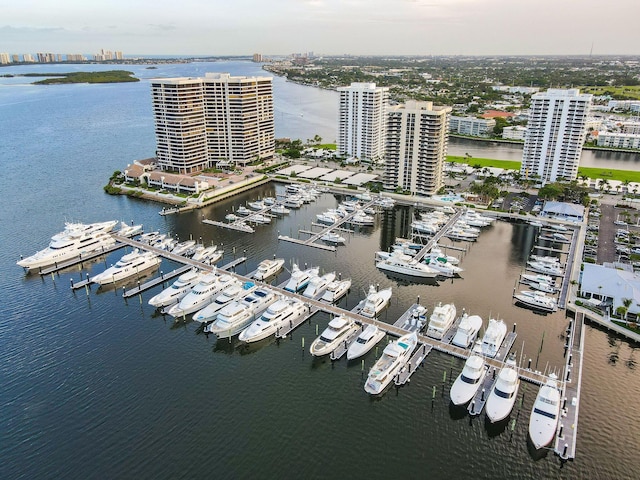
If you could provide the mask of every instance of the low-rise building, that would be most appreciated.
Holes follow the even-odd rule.
[[[496,124],[495,120],[491,119],[481,119],[473,117],[466,117],[450,116],[449,129],[450,132],[464,135],[481,136],[488,136],[492,131]]]
[[[504,127],[502,135],[502,139],[520,140],[524,140],[526,131],[526,127],[519,125],[515,125],[517,126],[512,126]]]
[[[619,307],[628,308],[627,312],[637,317],[640,312],[640,275],[631,271],[596,264],[584,263],[584,268],[581,276],[580,289],[580,296],[588,298],[587,302],[597,306],[607,306],[610,313],[615,313]],[[625,301],[630,305],[625,307]]]
[[[598,146],[618,148],[623,148],[640,149],[640,134],[610,133],[612,132],[600,132],[597,138],[597,142]]]

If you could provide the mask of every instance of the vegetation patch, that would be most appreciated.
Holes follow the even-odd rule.
[[[58,73],[32,73],[24,74],[25,77],[54,77],[34,82],[34,84],[46,85],[53,84],[93,83],[111,83],[134,82],[139,82],[138,78],[133,77],[133,72],[121,70],[110,70],[112,71],[94,72],[80,72]]]
[[[588,86],[580,87],[581,93],[588,93],[600,96],[608,95],[617,100],[640,100],[640,85],[624,85],[620,86]]]
[[[585,176],[593,179],[598,178],[621,181],[640,182],[640,171],[614,170],[604,170],[600,168],[580,167],[578,170],[578,176],[580,177]]]

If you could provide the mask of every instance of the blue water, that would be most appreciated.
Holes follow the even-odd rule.
[[[523,386],[524,400],[512,415],[516,425],[486,426],[482,417],[472,420],[448,409],[448,385],[463,363],[434,352],[406,386],[373,400],[363,390],[364,379],[377,354],[374,350],[365,358],[364,377],[360,364],[312,359],[303,349],[327,323],[329,317],[319,314],[283,341],[270,340],[249,348],[204,336],[192,323],[178,323],[157,313],[145,303],[160,287],[125,302],[115,289],[69,290],[70,281],[104,269],[124,252],[116,252],[81,269],[73,268],[54,276],[25,275],[14,261],[43,247],[65,221],[133,220],[153,229],[224,245],[226,262],[245,253],[249,261],[238,273],[250,272],[262,259],[275,255],[352,277],[354,286],[341,306],[354,307],[370,283],[394,287],[394,299],[382,319],[391,323],[418,298],[431,309],[436,302],[451,302],[483,317],[499,316],[519,326],[515,350],[539,363],[539,368],[560,369],[566,320],[562,313],[540,316],[511,304],[511,291],[533,242],[533,228],[499,222],[463,255],[464,278],[431,286],[406,284],[387,278],[373,266],[373,251],[387,248],[395,236],[405,235],[414,211],[405,207],[379,218],[374,228],[355,231],[335,254],[276,241],[279,233],[295,236],[299,229],[308,228],[316,214],[340,200],[326,193],[319,201],[247,236],[201,224],[202,216],[219,220],[235,206],[283,188],[271,185],[186,215],[160,217],[158,204],[103,194],[102,187],[111,173],[136,159],[153,155],[154,143],[148,79],[154,76],[200,75],[208,70],[248,74],[261,73],[257,64],[238,62],[208,64],[159,65],[157,70],[126,66],[146,80],[135,84],[101,85],[30,86],[24,78],[0,79],[0,190],[4,204],[0,211],[0,291],[4,292],[0,328],[0,478],[337,478],[373,478],[406,476],[410,478],[636,478],[638,465],[633,451],[640,427],[633,405],[640,392],[634,346],[587,326],[577,458],[564,466],[554,454],[533,455],[526,446],[528,415],[536,393],[534,386]],[[277,136],[332,138],[336,94],[275,80]],[[159,269],[167,271],[176,266],[165,260]],[[69,70],[71,66],[51,66],[47,70]],[[438,390],[434,401],[430,400],[433,386]],[[100,65],[76,67],[97,70]]]

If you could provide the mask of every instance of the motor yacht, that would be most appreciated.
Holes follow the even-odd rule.
[[[275,214],[280,215],[285,215],[290,213],[291,211],[290,209],[281,204],[276,204],[271,207],[270,211]]]
[[[312,343],[309,350],[312,356],[323,356],[329,354],[334,350],[344,341],[359,328],[355,322],[346,316],[340,316],[332,319],[325,330]]]
[[[544,385],[540,388],[533,406],[529,422],[529,435],[535,448],[539,449],[548,445],[551,443],[556,434],[560,413],[560,401],[561,397],[558,383],[556,375],[552,373]]]
[[[304,270],[300,270],[297,264],[294,263],[292,266],[290,279],[284,288],[285,290],[296,293],[304,289],[308,284],[310,280],[313,276],[317,276],[319,272],[319,267],[315,267]]]
[[[308,313],[308,308],[303,302],[296,298],[289,298],[283,297],[268,307],[263,314],[241,332],[239,336],[239,340],[249,343],[256,342],[266,338],[276,333],[282,327]]]
[[[200,245],[195,248],[195,251],[191,258],[192,260],[204,263],[211,265],[216,263],[222,258],[223,254],[223,250],[218,250],[216,246],[208,246]]]
[[[448,304],[442,305],[440,302],[434,309],[430,317],[430,318],[426,334],[430,337],[440,340],[442,340],[444,336],[456,319],[456,308],[454,304]]]
[[[525,284],[542,283],[551,285],[554,283],[554,279],[550,276],[541,274],[522,274],[521,277],[520,282]]]
[[[225,219],[229,221],[229,222],[233,222],[237,221],[240,217],[239,216],[232,213],[225,215]]]
[[[541,292],[552,294],[553,294],[557,293],[558,289],[556,288],[554,284],[550,283],[542,282],[530,282],[526,284],[529,285],[532,289],[537,290]]]
[[[438,271],[421,262],[418,262],[411,257],[394,250],[387,259],[377,262],[376,267],[381,270],[400,274],[413,277],[424,278],[435,278],[439,273]]]
[[[265,206],[271,206],[275,205],[277,201],[275,197],[264,197],[262,201]]]
[[[477,240],[478,234],[462,228],[455,226],[449,229],[445,235],[448,238],[452,240],[465,241],[473,242]]]
[[[303,293],[304,296],[308,298],[315,298],[322,294],[326,289],[329,284],[335,280],[336,276],[335,272],[331,272],[321,276],[316,276],[311,279],[308,284]]]
[[[464,269],[455,265],[448,263],[445,258],[443,262],[440,258],[429,255],[425,258],[424,263],[428,265],[431,268],[437,271],[440,276],[443,276],[448,278],[452,278],[460,275],[460,273],[464,271]]]
[[[365,317],[374,318],[389,304],[392,294],[392,289],[391,287],[378,291],[374,285],[370,285],[370,287],[366,297],[362,303],[362,306],[359,313]]]
[[[460,259],[452,255],[447,255],[436,243],[431,249],[429,253],[430,256],[433,257],[435,256],[439,261],[445,261],[450,264],[455,265],[459,265]]]
[[[527,268],[535,272],[555,277],[564,275],[564,271],[562,267],[558,264],[553,264],[549,262],[541,261],[537,261],[527,261]]]
[[[318,214],[316,214],[316,218],[318,222],[329,225],[332,225],[340,220],[341,218],[337,213],[328,211],[329,212],[325,212]]]
[[[364,355],[372,349],[376,344],[380,342],[385,335],[385,332],[374,325],[368,325],[349,346],[346,354],[348,360],[352,360]]]
[[[217,317],[219,312],[225,307],[235,301],[239,300],[243,297],[257,288],[255,284],[251,282],[242,283],[238,281],[230,283],[222,290],[218,293],[213,301],[203,308],[194,313],[193,320],[199,323],[212,323]],[[203,331],[211,333],[206,327]]]
[[[175,245],[171,250],[171,252],[177,255],[188,256],[195,252],[196,242],[193,240],[187,240],[189,241],[180,242]]]
[[[335,280],[329,283],[327,287],[320,300],[329,303],[335,303],[347,293],[351,286],[351,279],[347,279],[343,280]]]
[[[349,221],[350,223],[361,226],[373,226],[375,221],[374,216],[368,215],[361,211],[357,211]]]
[[[345,244],[346,240],[345,238],[336,233],[332,232],[327,232],[320,237],[320,240],[332,244]]]
[[[257,213],[247,217],[246,221],[251,222],[258,224],[267,224],[271,223],[271,217]]]
[[[552,297],[548,296],[544,293],[539,291],[525,290],[521,290],[519,293],[514,295],[516,301],[535,310],[539,310],[547,312],[553,312],[557,311],[557,305],[556,300]]]
[[[497,320],[490,317],[487,328],[483,336],[481,346],[481,351],[483,355],[491,358],[495,357],[507,333],[507,327],[503,320]]]
[[[199,270],[194,268],[181,275],[169,286],[153,297],[148,301],[149,305],[156,307],[156,308],[168,306],[180,301],[200,280],[205,274]]]
[[[235,281],[231,275],[225,274],[219,277],[214,271],[204,276],[180,302],[169,309],[167,313],[175,317],[180,317],[198,311],[211,302],[219,292],[229,284]]]
[[[262,281],[278,273],[283,267],[285,259],[281,258],[275,259],[265,259],[258,265],[257,269],[253,275],[253,278],[257,280]]]
[[[120,222],[120,226],[116,233],[121,236],[129,238],[133,237],[143,232],[143,224],[133,225],[129,225],[124,222]]]
[[[483,322],[481,317],[477,315],[469,315],[465,312],[462,317],[455,335],[452,341],[453,345],[466,349],[473,345],[475,341],[479,331],[482,326]]]
[[[410,358],[417,345],[418,338],[417,333],[413,332],[400,337],[397,341],[390,342],[385,348],[381,356],[376,362],[370,370],[364,388],[366,392],[373,395],[380,395],[384,390],[393,380],[395,375],[403,368]]]
[[[451,400],[454,405],[463,405],[469,402],[474,396],[482,384],[486,374],[487,368],[483,357],[476,355],[472,355],[466,361],[462,371],[454,382],[450,390],[450,396]]]
[[[117,223],[117,220],[92,224],[66,223],[64,231],[53,235],[47,248],[43,249],[28,257],[20,259],[17,264],[26,269],[34,269],[66,261],[84,255],[105,249],[115,244],[115,240],[109,233]]]
[[[258,211],[263,210],[265,209],[265,205],[263,201],[252,201],[254,202],[249,202],[248,201],[247,206],[253,210]]]
[[[511,355],[499,373],[495,385],[489,394],[485,407],[487,418],[493,423],[503,420],[509,415],[515,403],[519,387],[520,382],[516,367],[515,358]]]
[[[148,232],[141,235],[138,240],[139,241],[143,243],[152,244],[159,235],[160,235],[158,231],[151,231],[153,232]]]
[[[218,314],[216,320],[208,327],[208,332],[216,334],[220,338],[228,338],[245,331],[252,322],[255,322],[279,301],[277,294],[270,289],[263,287],[254,290],[243,298],[242,300],[233,302],[222,309]],[[248,340],[240,338],[244,341]]]
[[[148,269],[156,267],[162,262],[159,256],[151,252],[141,252],[136,248],[130,253],[126,254],[113,265],[101,273],[90,278],[90,282],[102,285],[113,283],[126,279]]]
[[[252,212],[251,210],[244,206],[240,206],[236,211],[236,213],[237,215],[246,216],[250,215]]]

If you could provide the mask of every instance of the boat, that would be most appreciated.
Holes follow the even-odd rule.
[[[131,253],[126,254],[113,265],[102,272],[90,278],[90,282],[102,285],[113,283],[126,279],[148,269],[158,266],[161,262],[160,257],[154,253],[150,252],[142,252],[135,248]]]
[[[193,240],[187,240],[189,241],[179,242],[171,249],[171,253],[178,255],[188,256],[195,252],[196,242]]]
[[[218,314],[216,319],[209,327],[208,332],[216,334],[220,338],[229,338],[237,334],[245,331],[252,322],[255,322],[257,318],[274,305],[279,302],[278,297],[275,292],[267,288],[261,287],[246,295],[242,300],[233,302],[222,309]],[[240,339],[244,341],[248,340]]]
[[[237,215],[246,216],[251,214],[252,212],[252,211],[244,206],[240,206],[236,211]]]
[[[478,234],[473,232],[466,229],[454,226],[450,229],[449,229],[445,235],[448,238],[452,240],[465,241],[473,242],[477,240]]]
[[[346,279],[344,280],[335,280],[327,285],[327,287],[320,300],[321,301],[329,303],[335,303],[347,293],[351,286],[351,279]]]
[[[160,235],[158,231],[155,231],[151,232],[145,233],[140,236],[138,240],[139,241],[143,243],[152,244],[159,235]]]
[[[303,302],[296,298],[291,298],[283,297],[268,307],[264,313],[240,333],[239,340],[248,343],[256,342],[266,338],[276,333],[282,327],[308,313],[308,308]]]
[[[374,285],[370,285],[366,298],[361,303],[361,308],[358,313],[366,317],[374,318],[389,304],[392,294],[392,289],[391,287],[378,291]]]
[[[436,244],[431,248],[430,252],[429,252],[431,256],[435,256],[439,261],[445,261],[450,264],[455,265],[459,265],[460,259],[452,255],[448,255]]]
[[[537,290],[541,292],[552,294],[553,294],[557,293],[558,289],[556,288],[554,284],[552,284],[544,282],[530,282],[526,284],[529,285],[532,289]]]
[[[174,239],[170,237],[166,237],[161,240],[162,241],[156,242],[153,246],[156,248],[168,251],[170,251],[176,246],[178,242]]]
[[[346,354],[348,360],[352,360],[364,355],[372,349],[376,344],[380,342],[385,335],[385,332],[374,325],[368,325],[349,346]]]
[[[204,276],[180,302],[169,309],[167,313],[175,317],[180,317],[195,312],[212,302],[216,295],[229,284],[236,280],[230,275],[226,274],[219,276],[214,271]]]
[[[553,284],[554,280],[551,276],[540,274],[522,274],[521,277],[520,282],[525,284],[540,283]]]
[[[374,216],[368,215],[361,211],[357,211],[349,221],[352,224],[362,226],[373,226],[375,222]]]
[[[116,233],[121,236],[129,238],[133,237],[143,232],[143,224],[133,225],[133,222],[130,226],[124,222],[120,222],[120,226]]]
[[[116,241],[109,233],[118,222],[113,221],[89,224],[73,223],[66,223],[63,231],[52,236],[48,247],[28,257],[20,259],[17,264],[26,269],[34,269],[66,261],[84,255],[99,251],[114,245]]]
[[[290,280],[288,282],[285,286],[284,289],[291,292],[296,293],[304,289],[308,284],[312,276],[317,276],[319,272],[319,267],[310,268],[305,270],[300,270],[297,264],[294,263],[292,267]]]
[[[364,388],[366,392],[373,395],[380,395],[384,390],[393,380],[396,374],[403,368],[410,358],[417,345],[418,338],[417,333],[413,332],[404,335],[397,340],[389,343],[385,348],[381,356],[376,362],[370,370]]]
[[[246,282],[243,284],[239,281],[230,283],[219,292],[213,301],[203,308],[194,313],[193,320],[199,323],[209,323],[214,321],[217,317],[219,312],[225,307],[235,301],[240,299],[257,288],[253,282]],[[203,330],[208,333],[212,333],[206,328]]]
[[[278,273],[282,268],[286,259],[281,258],[273,259],[267,259],[262,261],[258,266],[256,271],[254,272],[253,277],[254,279],[262,281]]]
[[[527,268],[535,272],[555,277],[564,275],[564,271],[562,267],[557,263],[553,264],[549,262],[541,261],[535,261],[527,261]]]
[[[471,355],[466,361],[462,371],[454,382],[450,390],[450,396],[451,400],[454,405],[463,405],[469,402],[474,396],[482,384],[486,374],[487,368],[483,357],[476,355]]]
[[[505,337],[506,337],[507,329],[506,325],[503,320],[498,320],[490,318],[487,328],[483,336],[481,346],[481,353],[485,356],[492,358],[496,356],[499,349]]]
[[[248,202],[247,205],[250,208],[256,211],[264,210],[265,209],[265,205],[263,201],[254,201],[252,202]]]
[[[204,263],[211,265],[217,262],[222,258],[223,254],[223,250],[217,250],[217,246],[210,246],[206,247],[202,245],[200,245],[195,248],[195,251],[191,258],[192,260]]]
[[[273,205],[270,210],[271,212],[275,214],[282,215],[288,214],[292,211],[281,204],[276,204],[278,205]]]
[[[149,305],[156,307],[156,308],[168,306],[180,301],[200,280],[204,274],[204,273],[195,268],[181,275],[169,286],[153,297],[148,301]]]
[[[529,422],[529,436],[535,448],[539,449],[546,446],[551,443],[556,434],[560,413],[560,402],[561,396],[556,374],[551,373],[544,385],[540,388],[533,406]]]
[[[329,354],[358,329],[360,327],[351,319],[343,315],[334,318],[330,321],[327,327],[312,343],[309,350],[311,354],[315,356],[323,356]]]
[[[315,298],[324,292],[329,284],[334,281],[336,277],[335,272],[331,272],[321,276],[315,276],[311,278],[308,284],[303,293],[303,296],[310,298]]]
[[[545,225],[541,222],[536,220],[531,220],[533,221],[529,221],[529,223],[530,225],[536,227],[541,228]]]
[[[329,225],[332,225],[340,220],[341,218],[337,213],[331,212],[322,212],[324,213],[316,214],[316,218],[318,222]]]
[[[444,336],[454,322],[456,317],[456,308],[453,303],[442,305],[440,302],[434,309],[430,317],[430,318],[426,334],[430,337],[440,340],[442,340]]]
[[[452,278],[458,275],[465,270],[462,268],[447,262],[445,258],[443,262],[440,257],[430,255],[425,258],[424,263],[428,265],[431,268],[437,271],[439,275],[445,277]]]
[[[257,213],[247,217],[246,221],[255,223],[260,224],[267,224],[271,223],[271,217],[261,214]]]
[[[506,418],[510,413],[515,403],[519,387],[520,381],[516,368],[515,357],[511,354],[504,367],[500,371],[495,385],[489,394],[485,408],[487,417],[491,423],[498,422]]]
[[[262,201],[265,206],[271,206],[275,205],[277,201],[275,197],[264,197]]]
[[[229,222],[233,222],[237,221],[240,217],[239,216],[232,213],[225,215],[225,219],[229,221]]]
[[[333,244],[345,244],[346,240],[345,238],[333,232],[327,232],[320,237],[320,240]]]
[[[470,316],[465,312],[462,317],[456,333],[453,338],[452,343],[454,345],[465,349],[470,347],[475,341],[479,331],[482,326],[483,322],[481,317],[477,315],[472,315]]]
[[[557,302],[553,297],[547,296],[544,292],[528,290],[521,290],[520,293],[514,295],[514,297],[519,303],[537,310],[548,312],[553,312],[557,311]]]
[[[387,259],[377,262],[376,267],[381,270],[400,274],[413,277],[426,278],[434,278],[438,275],[438,271],[421,262],[418,262],[411,257],[395,250],[389,255]]]

